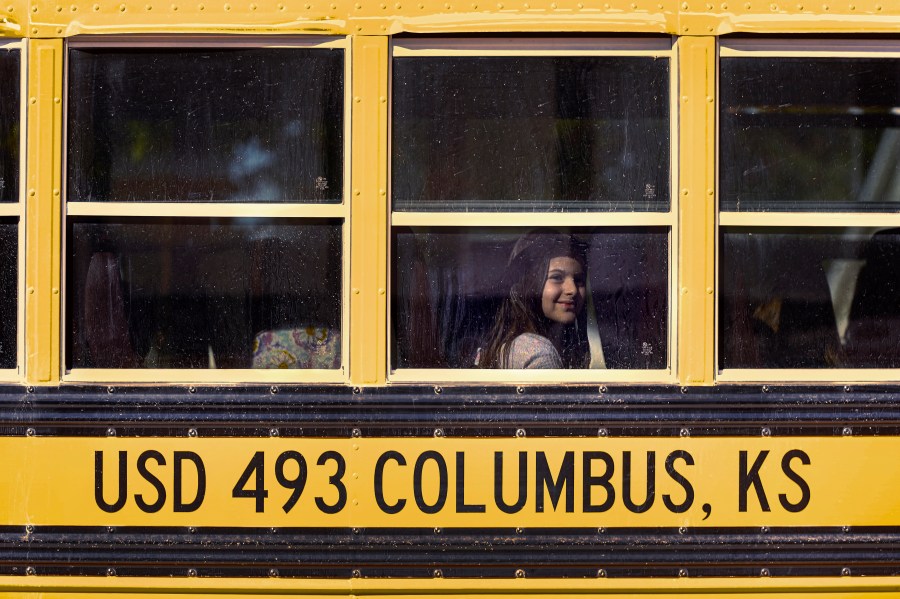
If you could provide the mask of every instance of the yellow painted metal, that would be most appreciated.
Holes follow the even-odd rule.
[[[0,37],[23,37],[26,33],[26,29],[29,17],[28,12],[29,5],[27,0],[14,0],[4,3],[0,3]]]
[[[91,438],[27,437],[0,439],[5,475],[13,484],[0,486],[0,526],[85,526],[412,527],[699,527],[900,526],[896,498],[900,493],[900,463],[883,458],[900,453],[900,437],[754,438],[511,438],[507,439],[391,438],[316,439]],[[302,453],[308,468],[305,486],[293,504],[291,488],[277,483],[277,458],[288,450]],[[555,503],[537,482],[539,472],[546,472],[564,488]],[[237,488],[254,492],[260,472],[268,495],[264,500],[232,493]],[[283,459],[281,474],[289,480],[299,476],[297,457]],[[527,484],[520,509],[500,509],[520,502],[520,461],[524,455]],[[654,466],[655,495],[648,500],[648,462]],[[261,471],[248,467],[257,456]],[[182,473],[177,497],[175,471]],[[667,461],[682,478],[669,474]],[[630,473],[627,491],[624,472]]]
[[[392,598],[419,596],[453,596],[461,599],[481,597],[536,597],[555,598],[572,596],[609,598],[695,594],[710,598],[738,596],[744,599],[779,596],[809,599],[827,591],[833,599],[847,599],[853,597],[900,597],[900,582],[894,577],[745,578],[571,579],[424,579],[377,579],[363,578],[339,580],[310,579],[158,578],[9,576],[0,578],[0,599],[36,599],[34,592],[41,590],[40,599],[83,598],[100,596],[120,599],[141,597],[148,593],[164,598],[219,594],[242,598],[290,596],[319,597],[350,596]]]
[[[386,339],[387,285],[387,144],[388,54],[388,39],[380,36],[355,36],[352,46],[352,80],[351,203],[351,267],[350,326],[352,331],[350,355],[351,381],[355,384],[377,384],[385,382],[387,343]]]
[[[26,332],[25,339],[26,361],[25,380],[35,384],[53,384],[59,381],[60,329],[61,196],[63,40],[30,40],[28,47],[28,103],[26,199],[26,284],[25,304]]]
[[[730,33],[896,33],[900,24],[900,7],[895,0],[748,0],[500,0],[262,0],[30,0],[26,16],[18,4],[5,14],[0,30],[3,34],[48,37],[118,33],[270,33],[344,35],[389,35],[405,32],[428,34],[473,32],[490,33],[525,32],[594,32],[659,33],[685,35],[724,35]]]
[[[708,37],[683,37],[678,40],[679,174],[678,192],[680,196],[679,234],[680,238],[678,292],[680,296],[680,311],[678,317],[678,371],[681,382],[686,385],[708,385],[714,383],[715,297],[715,181],[716,141],[715,119],[716,101],[716,38]]]

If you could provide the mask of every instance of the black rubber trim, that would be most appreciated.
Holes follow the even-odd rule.
[[[900,569],[900,528],[691,529],[576,529],[572,530],[508,529],[229,529],[53,527],[1,527],[0,532],[0,575],[69,575],[263,577],[435,577],[514,577],[519,569],[529,577],[663,577],[896,575]]]
[[[55,387],[0,387],[0,435],[81,436],[188,436],[254,437],[271,435],[315,437],[403,437],[432,436],[438,428],[443,436],[510,437],[522,428],[528,436],[777,436],[900,435],[900,386],[818,387],[738,385],[682,388],[670,386],[637,387],[561,386],[393,386],[374,388],[355,388],[343,385],[327,386],[220,387],[67,386]]]

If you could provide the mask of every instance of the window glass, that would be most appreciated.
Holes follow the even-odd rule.
[[[69,368],[302,368],[335,369],[341,365],[342,234],[340,221],[325,220],[203,219],[75,219],[69,224],[67,321],[70,327]]]
[[[838,228],[752,228],[730,227],[721,234],[722,255],[721,270],[721,368],[851,368],[900,367],[900,259],[900,229]]]
[[[11,369],[17,367],[17,328],[18,318],[17,314],[18,282],[18,219],[5,218],[0,220],[0,321],[4,324],[0,329],[0,368]]]
[[[16,49],[0,49],[0,109],[0,202],[19,202],[20,123],[20,52]]]
[[[602,211],[668,211],[670,199],[669,179],[670,167],[669,61],[650,57],[398,57],[393,60],[392,201],[395,211],[521,211],[525,212]]]
[[[721,209],[729,211],[807,211],[892,212],[900,210],[900,58],[847,58],[729,57],[721,59],[720,164]]]
[[[339,50],[242,48],[106,49],[71,49],[69,53],[68,102],[68,201],[231,202],[284,202],[341,203],[343,190],[343,52]]]
[[[665,227],[574,229],[569,234],[547,229],[428,227],[395,227],[393,238],[393,368],[503,368],[548,367],[557,358],[556,368],[662,369],[667,367],[669,230]],[[497,341],[511,350],[499,361],[490,362],[490,347]],[[529,359],[548,361],[543,366],[523,363]]]

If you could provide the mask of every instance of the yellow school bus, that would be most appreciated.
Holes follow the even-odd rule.
[[[900,593],[900,355],[900,8],[896,0],[685,0],[11,0],[0,8],[0,315],[1,597],[400,596],[891,595]]]

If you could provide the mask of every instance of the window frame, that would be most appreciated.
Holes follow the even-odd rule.
[[[833,227],[837,230],[853,227],[900,227],[900,208],[897,212],[757,211],[738,212],[722,210],[720,197],[716,204],[715,250],[716,276],[715,337],[715,383],[763,382],[782,383],[879,383],[896,381],[898,373],[897,369],[877,368],[720,368],[720,359],[724,344],[721,327],[721,271],[722,249],[720,245],[723,228],[734,227],[800,228]],[[718,42],[717,63],[717,97],[721,98],[718,87],[721,83],[721,59],[738,58],[888,58],[900,61],[900,40],[854,39],[735,39],[731,40],[719,38]],[[721,189],[720,121],[716,120],[716,188]]]
[[[677,184],[679,171],[678,104],[678,38],[666,36],[614,38],[606,37],[553,38],[542,37],[440,38],[427,37],[391,39],[388,70],[392,73],[394,58],[437,57],[553,57],[557,56],[640,57],[646,56],[669,59],[669,170],[670,200],[667,212],[463,212],[441,211],[393,211],[391,190],[392,114],[388,116],[388,289],[393,291],[392,270],[394,258],[392,254],[393,226],[459,227],[480,228],[496,227],[523,228],[563,227],[603,229],[617,227],[659,226],[668,228],[668,311],[666,327],[667,368],[661,369],[554,369],[550,370],[418,368],[394,368],[393,318],[393,293],[388,293],[387,312],[388,325],[387,378],[388,383],[597,383],[604,382],[627,383],[673,383],[677,381],[679,295],[676,291],[679,278],[679,231],[680,203]]]
[[[345,36],[217,36],[213,35],[107,36],[90,35],[70,38],[64,46],[62,139],[63,213],[61,246],[63,250],[61,277],[65,288],[68,267],[67,234],[70,217],[125,217],[139,223],[141,218],[168,217],[195,219],[199,222],[212,218],[275,218],[313,224],[318,220],[340,220],[341,240],[341,366],[336,369],[284,369],[98,368],[67,368],[66,348],[69,337],[70,316],[67,311],[65,289],[61,298],[60,357],[61,381],[67,383],[189,383],[348,383],[350,370],[350,318],[349,291],[350,287],[351,173],[351,39]],[[343,134],[342,197],[340,203],[318,204],[298,202],[261,203],[123,202],[69,202],[67,195],[68,151],[68,50],[80,48],[144,48],[149,50],[190,49],[272,48],[283,49],[339,49],[343,51]]]
[[[16,368],[0,368],[0,382],[21,382],[25,376],[25,320],[26,306],[25,263],[26,215],[26,194],[27,180],[26,176],[28,120],[27,115],[28,79],[27,75],[28,57],[27,39],[0,41],[0,50],[10,51],[14,49],[19,53],[19,105],[18,116],[20,125],[19,133],[18,186],[18,196],[15,202],[0,202],[0,217],[15,219],[17,228],[17,250],[16,263],[17,267],[16,326]]]

